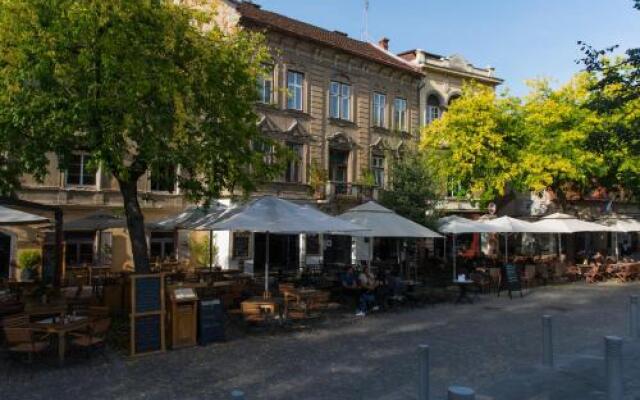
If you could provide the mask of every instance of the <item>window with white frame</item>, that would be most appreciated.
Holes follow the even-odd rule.
[[[385,157],[382,155],[372,155],[372,171],[375,179],[375,183],[377,187],[384,187],[385,179]]]
[[[96,184],[96,174],[95,170],[88,168],[91,161],[91,156],[87,153],[82,152],[73,154],[70,159],[68,165],[65,175],[66,185],[75,186],[92,186]]]
[[[441,107],[440,101],[436,95],[430,95],[427,99],[426,119],[425,119],[427,124],[428,124],[438,119],[442,116]]]
[[[394,102],[394,129],[398,131],[405,132],[407,131],[407,99],[397,97]]]
[[[177,180],[176,167],[172,165],[163,165],[152,169],[150,177],[151,189],[153,191],[172,193],[176,190],[176,184]]]
[[[287,85],[288,93],[287,108],[289,109],[301,111],[303,110],[303,101],[304,79],[304,74],[299,72],[293,71],[287,71]]]
[[[330,117],[333,118],[346,120],[350,120],[351,96],[351,85],[333,81],[330,84],[330,98],[329,105]]]
[[[386,126],[385,116],[386,106],[386,95],[378,92],[374,92],[373,97],[373,116],[372,114],[373,122],[373,126],[385,128]]]
[[[303,145],[296,143],[290,143],[290,142],[286,144],[288,148],[292,153],[292,158],[288,161],[284,177],[284,181],[288,183],[299,183],[301,180],[301,171],[302,159]]]
[[[269,104],[273,103],[273,96],[274,78],[273,80],[274,73],[274,69],[272,65],[267,65],[263,66],[264,70],[262,72],[258,77],[258,100],[260,103]]]
[[[169,258],[175,257],[176,254],[175,251],[176,250],[174,232],[151,232],[150,237],[150,257],[153,259],[158,259],[163,260]]]

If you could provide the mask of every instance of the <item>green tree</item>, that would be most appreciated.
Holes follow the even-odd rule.
[[[529,85],[531,90],[524,103],[522,128],[526,138],[517,158],[518,178],[523,188],[533,191],[539,191],[550,188],[557,194],[562,206],[566,204],[566,191],[584,193],[597,186],[600,178],[606,174],[607,167],[603,157],[587,148],[588,137],[592,131],[602,125],[602,119],[594,112],[584,107],[589,98],[589,88],[593,80],[591,74],[583,73],[575,76],[571,81],[557,89],[552,88],[548,80],[531,81]]]
[[[387,157],[387,159],[391,159],[389,171],[389,178],[390,188],[381,192],[380,201],[384,206],[409,219],[423,225],[432,225],[429,216],[435,205],[436,193],[435,183],[422,154],[416,151],[408,150],[402,153],[400,157],[395,158]]]
[[[517,98],[506,96],[498,96],[493,89],[479,84],[468,83],[464,85],[462,96],[452,104],[442,118],[431,123],[423,129],[420,147],[424,154],[427,165],[441,185],[447,185],[449,190],[455,188],[456,195],[485,201],[489,201],[504,194],[516,184],[517,171],[516,167],[518,151],[523,145],[521,104]]]
[[[618,192],[621,198],[640,197],[640,138],[638,134],[640,130],[640,48],[627,49],[622,56],[613,56],[614,52],[618,49],[617,45],[604,49],[597,49],[581,41],[577,43],[585,54],[579,62],[585,66],[586,71],[594,74],[597,78],[590,87],[591,97],[585,107],[595,111],[605,120],[600,129],[591,132],[588,142],[589,148],[599,153],[606,159],[609,166],[608,173],[602,180],[602,184],[612,190]],[[640,0],[634,0],[634,8],[640,11]]]
[[[196,10],[175,4],[173,0],[0,0],[0,155],[1,190],[5,193],[16,190],[18,181],[10,174],[31,173],[40,179],[46,174],[47,152],[55,152],[63,169],[67,166],[72,152],[81,149],[90,153],[94,167],[100,165],[118,181],[123,200],[136,271],[147,271],[149,267],[143,217],[138,200],[137,182],[146,172],[180,166],[179,186],[193,200],[215,197],[225,190],[251,190],[256,183],[273,175],[280,166],[269,164],[269,159],[254,148],[272,148],[259,143],[266,141],[258,132],[252,104],[256,98],[256,77],[268,55],[261,36],[243,31],[223,32],[213,24],[214,10]]]

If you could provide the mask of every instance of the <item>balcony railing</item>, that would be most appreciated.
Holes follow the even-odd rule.
[[[328,198],[343,197],[356,199],[360,201],[376,200],[378,196],[378,189],[370,186],[348,182],[337,182],[329,181],[327,185],[326,193]]]

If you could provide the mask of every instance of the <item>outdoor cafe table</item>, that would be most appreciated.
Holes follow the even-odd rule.
[[[86,329],[88,325],[88,318],[83,316],[69,316],[66,320],[59,318],[49,318],[30,324],[30,328],[36,331],[43,332],[56,335],[58,339],[58,360],[60,365],[64,364],[66,351],[66,338],[68,333]]]
[[[457,304],[465,302],[473,304],[473,299],[468,296],[468,288],[475,283],[471,280],[466,280],[462,281],[458,280],[453,280],[453,283],[460,288],[459,295],[455,302]]]
[[[286,293],[286,297],[294,297],[297,304],[304,304],[304,314],[309,317],[309,309],[312,308],[314,298],[319,292],[318,290],[311,288],[296,288]],[[285,297],[285,307],[286,309],[288,303]],[[285,315],[289,311],[285,309]]]

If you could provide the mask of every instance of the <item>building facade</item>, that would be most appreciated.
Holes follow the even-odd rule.
[[[441,115],[449,101],[459,94],[464,78],[475,79],[494,86],[500,83],[491,70],[476,69],[458,57],[440,58],[418,50],[395,55],[389,49],[387,38],[376,44],[353,39],[341,32],[327,30],[265,10],[251,3],[222,0],[211,0],[217,11],[216,23],[226,29],[247,29],[263,32],[272,54],[272,62],[265,66],[266,73],[257,82],[259,99],[256,104],[259,129],[289,148],[295,156],[277,180],[263,184],[257,194],[273,194],[286,198],[329,205],[338,197],[356,202],[375,197],[378,190],[387,187],[390,159],[400,156],[404,147],[416,145],[422,124]],[[60,170],[55,156],[50,156],[49,172],[42,183],[27,175],[22,180],[20,199],[62,207],[66,222],[98,212],[117,213],[123,208],[116,180],[104,171],[88,168],[91,162],[89,153],[78,151],[67,170]],[[159,171],[142,177],[138,185],[141,205],[147,222],[152,222],[180,212],[189,206],[175,181],[180,168],[174,170]],[[94,263],[99,257],[96,241],[109,243],[114,252],[108,257],[114,270],[126,268],[130,265],[130,246],[125,229],[111,229],[111,238],[97,238],[105,232],[89,231],[66,234],[65,257],[67,266]],[[188,253],[190,236],[150,231],[149,240],[152,257],[176,256],[176,252]],[[240,260],[253,258],[256,238],[219,234],[219,259]],[[48,240],[33,233],[18,239],[31,245]],[[324,247],[297,243],[284,245],[294,248]],[[438,112],[428,107],[433,96],[438,98]],[[226,267],[235,266],[238,262],[220,261]]]

